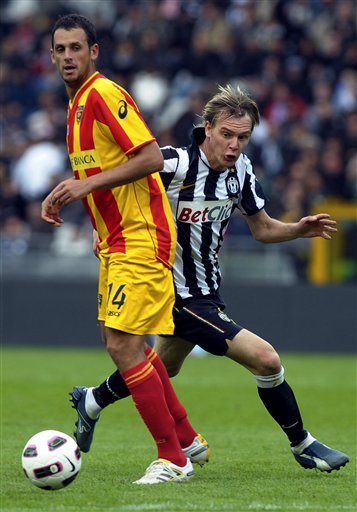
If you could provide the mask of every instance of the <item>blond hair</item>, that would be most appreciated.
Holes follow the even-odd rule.
[[[242,117],[247,113],[252,122],[252,131],[260,121],[260,115],[258,107],[255,101],[245,92],[238,86],[236,87],[229,85],[224,86],[219,86],[219,92],[212,97],[207,103],[204,108],[202,117],[204,123],[209,122],[213,127],[219,118]]]

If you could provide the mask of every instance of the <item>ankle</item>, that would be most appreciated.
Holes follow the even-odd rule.
[[[85,399],[85,408],[87,413],[90,418],[94,420],[98,418],[102,409],[97,402],[94,393],[95,388],[91,387],[93,388],[88,388],[87,393]]]
[[[306,435],[304,439],[299,443],[294,445],[292,443],[291,448],[294,454],[300,454],[310,445],[316,440],[309,432],[305,431]]]

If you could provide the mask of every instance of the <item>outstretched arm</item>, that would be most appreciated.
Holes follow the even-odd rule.
[[[304,217],[295,223],[285,223],[270,217],[265,210],[262,210],[254,215],[246,218],[247,222],[252,233],[256,240],[265,243],[272,243],[288,241],[300,238],[304,238],[321,237],[329,241],[333,233],[337,232],[336,221],[330,218],[330,214],[324,213]]]

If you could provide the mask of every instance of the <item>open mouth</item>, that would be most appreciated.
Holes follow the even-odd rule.
[[[75,66],[67,66],[69,65],[66,66],[65,65],[63,69],[66,74],[70,74],[71,73],[76,69]]]
[[[233,162],[237,160],[237,156],[235,155],[226,155],[225,154],[224,159],[229,162]]]

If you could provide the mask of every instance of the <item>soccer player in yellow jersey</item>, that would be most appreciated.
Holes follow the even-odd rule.
[[[130,389],[135,405],[157,444],[158,457],[148,468],[144,476],[134,483],[149,484],[185,480],[194,475],[190,456],[193,447],[203,448],[205,458],[209,453],[208,445],[189,423],[185,409],[178,400],[172,387],[165,368],[156,353],[145,344],[145,336],[150,333],[172,334],[173,330],[172,308],[174,301],[174,291],[172,275],[176,235],[170,207],[158,173],[163,165],[162,155],[154,137],[143,120],[136,104],[125,90],[96,71],[96,62],[99,52],[95,28],[89,20],[81,15],[73,14],[61,17],[56,23],[52,32],[51,58],[64,82],[69,96],[67,131],[67,145],[74,176],[58,184],[42,202],[42,219],[56,227],[61,226],[60,209],[81,198],[99,237],[98,245],[100,264],[98,291],[98,316],[107,350]],[[77,406],[90,396],[73,396]],[[86,429],[84,420],[80,428]]]

